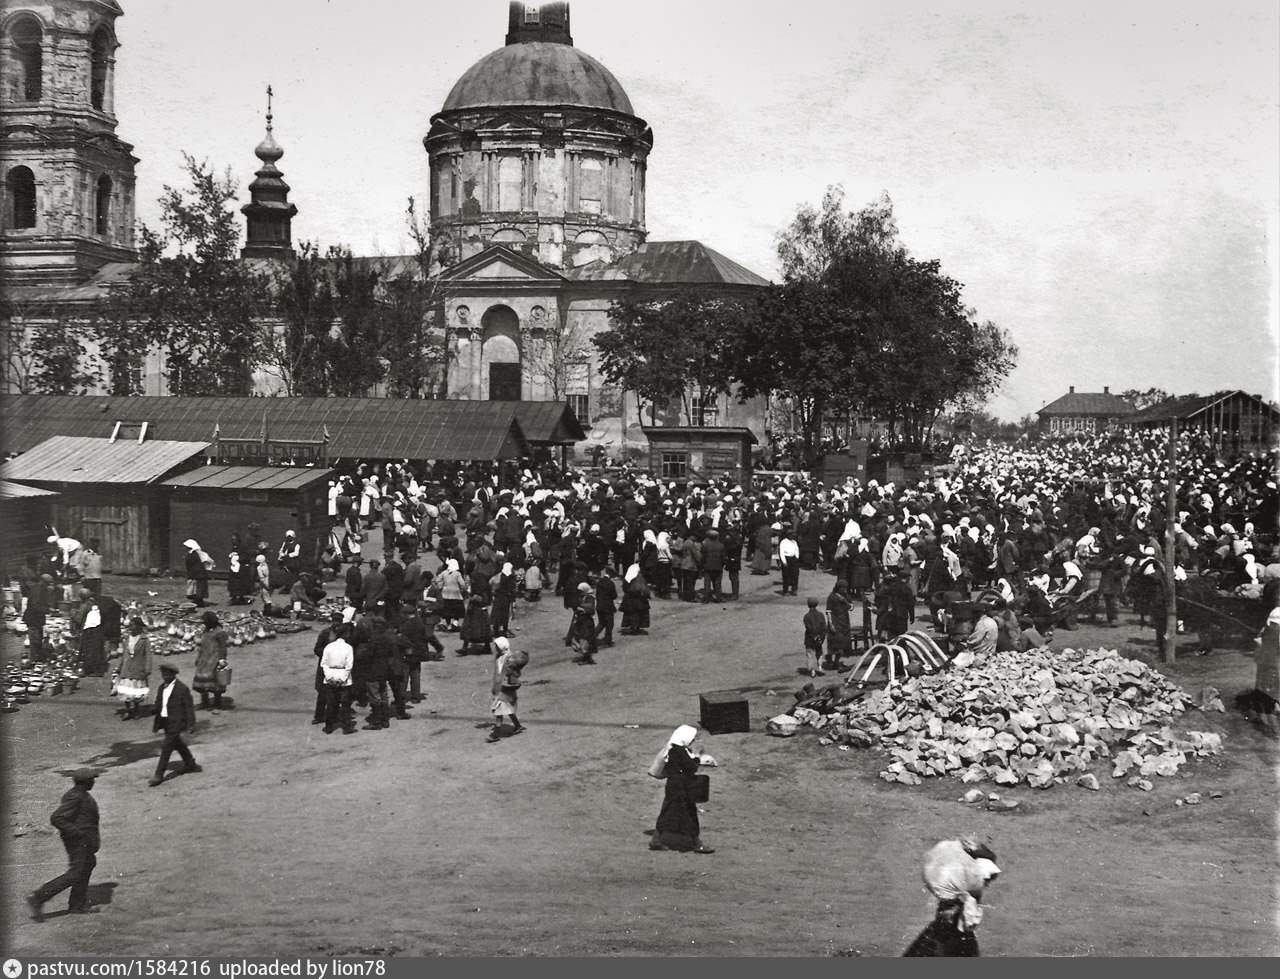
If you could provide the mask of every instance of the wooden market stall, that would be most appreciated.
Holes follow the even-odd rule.
[[[159,485],[164,478],[194,468],[202,461],[209,442],[147,440],[144,432],[136,438],[51,437],[0,466],[0,478],[57,492],[51,503],[52,526],[61,534],[85,542],[98,538],[105,573],[143,574],[169,566],[169,505],[167,489]]]
[[[752,446],[758,443],[750,429],[734,427],[664,426],[641,429],[649,442],[651,471],[665,480],[677,481],[703,479],[709,480],[725,476],[732,478],[745,489],[749,489],[752,475]]]
[[[28,555],[39,555],[47,552],[49,529],[53,524],[52,504],[59,494],[54,491],[7,481],[0,481],[0,542],[0,568],[5,573],[2,577],[5,584],[14,578]]]
[[[170,568],[181,568],[186,552],[181,542],[193,537],[215,561],[214,577],[225,577],[228,565],[228,546],[233,532],[244,538],[249,524],[258,525],[262,540],[271,543],[270,564],[275,565],[276,551],[288,530],[293,530],[301,547],[302,567],[314,569],[318,550],[323,547],[332,526],[327,514],[327,485],[334,471],[324,467],[209,465],[167,479],[163,485],[171,490],[170,509]]]

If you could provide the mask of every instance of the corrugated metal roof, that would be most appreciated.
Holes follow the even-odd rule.
[[[586,439],[586,434],[572,409],[564,402],[512,402],[515,413],[526,439],[533,444],[570,444]]]
[[[0,478],[28,482],[102,483],[121,484],[151,483],[204,453],[208,442],[154,440],[140,443],[132,440],[111,441],[105,438],[58,435],[50,438],[0,466]]]
[[[233,490],[294,490],[304,488],[314,483],[328,480],[335,472],[330,469],[301,467],[237,466],[214,466],[205,466],[164,480],[162,484],[167,486]]]
[[[1138,412],[1127,419],[1125,423],[1139,425],[1168,421],[1174,418],[1181,420],[1189,419],[1222,402],[1237,397],[1243,398],[1254,402],[1253,412],[1260,414],[1268,413],[1274,418],[1280,417],[1280,411],[1261,398],[1241,390],[1219,392],[1206,396],[1192,395],[1176,396]]]
[[[764,287],[770,284],[768,280],[696,240],[678,241],[650,241],[613,263],[593,262],[568,272],[570,278],[579,281],[626,280],[650,284],[729,285]]]
[[[222,438],[258,438],[262,433],[265,415],[268,436],[274,440],[316,440],[328,429],[330,458],[438,460],[487,460],[520,457],[527,444],[515,413],[517,402],[420,400],[379,398],[123,397],[95,396],[11,395],[0,397],[4,423],[0,428],[0,452],[23,452],[54,435],[109,437],[117,421],[148,422],[148,437],[189,440],[211,440],[216,425]]]
[[[1037,410],[1039,415],[1119,417],[1133,415],[1136,409],[1130,402],[1120,396],[1109,393],[1081,393],[1071,392]]]
[[[12,482],[0,481],[0,500],[59,496],[57,492],[41,488],[28,486]]]

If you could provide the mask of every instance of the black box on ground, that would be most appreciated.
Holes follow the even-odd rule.
[[[750,732],[749,711],[748,702],[744,695],[735,691],[719,691],[700,694],[700,725],[711,734],[741,733]]]

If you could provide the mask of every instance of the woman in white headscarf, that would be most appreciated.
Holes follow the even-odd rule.
[[[671,546],[670,537],[666,531],[662,531],[656,538],[657,568],[653,584],[656,595],[660,598],[670,598],[672,579],[673,555]]]
[[[467,592],[466,578],[462,575],[457,559],[449,558],[444,569],[440,574],[438,580],[441,591],[441,616],[446,630],[456,631],[466,613],[465,599]]]
[[[648,585],[638,563],[632,563],[625,572],[621,605],[622,617],[620,633],[626,635],[647,634],[650,624],[650,606]]]
[[[494,636],[505,637],[511,636],[510,625],[511,611],[516,598],[517,588],[517,580],[512,562],[506,562],[490,581],[490,588],[493,599],[491,614],[491,625]]]
[[[649,847],[652,851],[673,849],[701,853],[713,853],[713,849],[703,844],[700,837],[700,824],[694,795],[695,777],[701,761],[700,753],[690,750],[698,730],[690,725],[680,725],[668,740],[665,758],[665,787],[663,803]]]
[[[185,557],[185,565],[187,581],[187,598],[198,607],[203,607],[208,596],[208,578],[213,562],[194,539],[189,539],[183,542],[188,551]]]
[[[981,902],[986,886],[1002,873],[990,848],[971,839],[941,841],[926,854],[923,872],[925,887],[937,900],[934,920],[926,927],[904,953],[904,957],[976,957],[980,955],[975,932],[983,917]]]

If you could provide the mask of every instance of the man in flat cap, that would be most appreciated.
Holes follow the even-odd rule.
[[[176,750],[184,762],[186,772],[200,772],[203,768],[198,765],[182,738],[182,734],[195,730],[196,719],[192,696],[189,688],[177,679],[178,667],[165,662],[160,668],[162,683],[156,695],[153,730],[157,732],[164,731],[164,738],[156,771],[148,784],[153,787],[162,784],[171,755]]]
[[[93,913],[98,910],[89,906],[87,893],[91,874],[96,864],[96,853],[100,846],[98,806],[91,792],[99,773],[93,768],[81,768],[71,773],[73,785],[63,796],[58,807],[51,815],[50,822],[59,832],[68,857],[69,866],[65,873],[52,879],[26,897],[32,918],[37,921],[43,921],[43,905],[65,889],[70,889],[68,913],[79,914]]]

